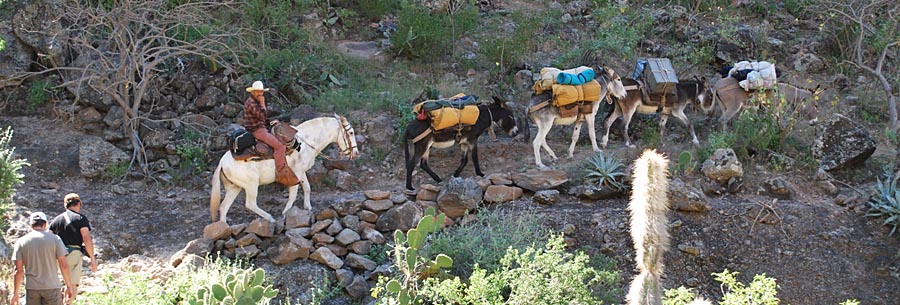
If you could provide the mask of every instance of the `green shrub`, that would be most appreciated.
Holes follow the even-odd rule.
[[[736,142],[736,138],[735,134],[731,131],[718,131],[710,134],[708,142],[706,146],[701,147],[698,151],[698,160],[703,161],[709,158],[715,150],[723,148],[732,148]]]
[[[478,8],[467,2],[457,11],[451,13],[443,12],[434,12],[424,6],[407,1],[402,1],[398,15],[399,19],[398,31],[390,37],[392,46],[397,53],[412,57],[421,57],[426,60],[434,61],[438,60],[449,51],[453,49],[457,39],[476,26],[478,15]]]
[[[6,47],[6,41],[2,38],[0,38],[0,52],[4,51]]]
[[[450,274],[468,278],[472,271],[471,266],[478,265],[482,268],[492,272],[500,267],[500,262],[508,249],[524,249],[532,244],[536,240],[545,240],[549,233],[542,223],[542,217],[537,211],[529,209],[515,211],[508,209],[496,209],[491,211],[487,210],[479,210],[474,221],[458,225],[450,229],[441,231],[435,234],[431,241],[431,245],[424,251],[428,253],[444,253],[454,258],[456,263]]]
[[[82,292],[75,304],[82,305],[105,304],[149,304],[154,305],[187,304],[188,299],[195,298],[201,287],[208,287],[217,283],[227,283],[226,279],[235,274],[253,272],[259,272],[243,266],[240,262],[234,262],[226,260],[217,260],[208,262],[200,268],[187,268],[181,269],[165,282],[151,279],[144,275],[136,273],[127,273],[115,279],[107,275],[103,280],[104,292]],[[258,287],[270,288],[264,279]],[[268,304],[267,300],[262,302],[253,304]]]
[[[594,11],[594,19],[598,22],[594,38],[591,42],[590,50],[595,50],[599,54],[607,54],[628,61],[634,59],[638,45],[650,34],[654,20],[650,11],[642,7],[638,8],[629,7],[627,2],[603,1]]]
[[[364,15],[370,19],[375,20],[380,18],[385,15],[395,12],[400,6],[400,0],[367,0],[363,1],[359,1],[358,5],[361,11]]]
[[[185,169],[189,169],[192,175],[195,175],[200,173],[207,169],[208,154],[208,150],[197,144],[189,143],[191,144],[180,144],[176,146],[176,153],[181,159],[179,166]]]
[[[126,174],[130,165],[130,160],[126,160],[120,162],[109,164],[104,168],[101,177],[108,179],[116,179],[124,177]]]
[[[440,273],[442,268],[450,268],[453,264],[453,259],[444,254],[434,255],[434,259],[423,250],[428,236],[442,228],[446,217],[443,213],[436,215],[434,207],[428,207],[416,227],[409,230],[405,234],[399,230],[394,231],[394,266],[399,272],[385,282],[381,281],[378,286],[372,289],[372,296],[376,298],[381,297],[388,300],[392,304],[406,305],[411,304],[423,304],[425,295],[421,289],[422,282]]]
[[[890,170],[886,170],[883,181],[880,177],[877,181],[877,186],[876,193],[869,199],[868,204],[870,208],[866,215],[872,217],[885,217],[883,224],[891,227],[890,236],[894,233],[900,225],[900,186],[900,181],[900,176]]]
[[[510,29],[504,30],[499,28],[490,30],[481,31],[483,35],[479,38],[482,54],[487,62],[493,67],[499,67],[501,74],[506,71],[513,68],[522,66],[522,62],[530,55],[529,50],[534,43],[538,41],[534,39],[534,33],[540,30],[539,18],[517,12],[511,15],[511,19],[515,25],[515,29]],[[501,19],[499,21],[503,22],[505,20]]]
[[[597,270],[590,266],[590,258],[582,252],[574,253],[566,253],[562,235],[551,237],[544,246],[532,245],[522,251],[510,248],[506,252],[497,271],[489,272],[477,265],[466,283],[462,282],[458,277],[446,280],[433,279],[425,282],[423,290],[428,299],[441,304],[545,304],[549,305],[586,304],[603,304],[603,300],[594,295],[593,290],[613,289],[618,283],[618,273],[602,270]]]
[[[690,175],[698,166],[698,161],[694,160],[693,156],[690,151],[682,151],[679,155],[677,160],[678,161],[674,163],[672,173],[674,175],[681,173],[685,175]]]
[[[11,127],[8,127],[0,133],[0,215],[5,215],[13,203],[13,197],[16,192],[16,187],[23,182],[24,175],[20,171],[22,167],[31,165],[24,159],[19,159],[15,152],[15,147],[10,147],[10,143],[14,132]],[[0,216],[0,227],[6,227],[7,221],[6,217]]]
[[[620,160],[616,158],[614,153],[607,154],[601,151],[587,161],[585,165],[584,174],[585,182],[590,184],[597,188],[611,188],[617,191],[624,191],[626,188],[625,184],[622,182],[625,175],[624,171],[624,166]]]
[[[29,111],[33,111],[42,106],[51,98],[49,96],[51,87],[50,83],[44,80],[37,80],[32,83],[29,90],[28,99],[28,105],[27,107]]]
[[[189,295],[187,304],[194,305],[207,305],[228,304],[245,305],[266,304],[277,295],[278,291],[265,284],[265,271],[260,268],[252,270],[235,270],[227,274],[224,278],[217,281],[208,286],[200,288],[195,295]]]
[[[713,273],[714,279],[721,283],[724,294],[721,301],[717,304],[724,305],[778,305],[780,302],[776,295],[779,288],[774,278],[765,277],[765,274],[759,275],[755,275],[752,281],[747,285],[736,280],[738,272],[730,272],[726,269],[720,273]],[[667,290],[665,296],[663,303],[665,305],[683,305],[695,298],[693,291],[680,286],[679,288]]]

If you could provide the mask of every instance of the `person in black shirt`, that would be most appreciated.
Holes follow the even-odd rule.
[[[68,252],[66,257],[70,270],[72,283],[75,288],[74,294],[77,295],[77,291],[82,275],[82,256],[85,255],[90,259],[92,273],[97,271],[97,262],[95,256],[93,241],[90,233],[91,229],[90,223],[87,217],[81,214],[83,203],[78,194],[71,193],[64,196],[64,203],[66,208],[65,212],[55,217],[50,224],[50,230],[55,234],[59,235]]]

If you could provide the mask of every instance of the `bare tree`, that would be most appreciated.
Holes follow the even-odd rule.
[[[900,5],[894,0],[818,0],[815,7],[824,9],[833,16],[834,24],[845,24],[852,23],[855,27],[855,42],[845,48],[852,60],[848,62],[873,75],[878,79],[884,90],[888,99],[889,113],[889,126],[892,131],[898,131],[898,121],[897,96],[893,90],[891,81],[896,81],[896,78],[889,79],[885,74],[884,65],[889,51],[900,46],[900,39],[880,45],[869,44],[872,38],[886,39],[892,37],[873,37],[880,34],[874,24],[878,21],[887,22],[888,26],[896,27],[900,22]],[[900,29],[894,28],[891,33],[897,34]],[[881,49],[871,49],[872,47]]]
[[[38,73],[60,72],[64,79],[62,86],[76,86],[80,88],[90,88],[112,99],[124,112],[123,129],[131,141],[133,149],[131,165],[139,164],[146,173],[146,152],[137,132],[143,120],[148,119],[141,111],[142,104],[148,102],[148,93],[160,86],[159,77],[164,72],[167,65],[177,67],[190,58],[203,60],[231,71],[240,58],[234,46],[241,44],[240,30],[225,22],[215,20],[213,13],[234,9],[235,2],[189,2],[181,5],[171,6],[171,1],[157,0],[121,0],[115,2],[114,7],[88,6],[82,1],[67,1],[62,19],[69,24],[59,39],[77,56],[89,58],[80,64],[64,66],[59,63]]]

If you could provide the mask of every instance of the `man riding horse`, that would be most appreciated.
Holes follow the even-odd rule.
[[[286,186],[293,186],[301,182],[286,164],[286,146],[267,130],[266,107],[264,93],[270,90],[264,87],[262,81],[254,81],[251,87],[245,88],[250,94],[244,104],[244,127],[253,134],[254,138],[270,146],[273,150],[273,155],[276,167],[276,181]]]

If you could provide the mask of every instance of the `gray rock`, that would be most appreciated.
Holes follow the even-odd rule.
[[[60,22],[60,16],[65,10],[63,5],[64,1],[52,0],[54,1],[37,1],[29,2],[12,16],[12,28],[17,38],[36,53],[41,54],[47,58],[46,62],[50,63],[54,67],[66,66],[67,60],[64,53],[68,48],[63,47],[64,42],[59,38],[66,37],[63,28],[63,22]]]
[[[311,249],[311,247],[308,242],[304,245],[299,245],[289,238],[281,238],[277,243],[277,245],[269,248],[267,257],[275,264],[280,265],[286,264],[298,259],[303,259],[309,257]]]
[[[691,185],[686,184],[681,179],[675,178],[670,181],[668,192],[668,196],[669,202],[673,209],[677,211],[688,212],[697,212],[704,213],[709,211],[711,207],[703,191]]]
[[[341,218],[341,223],[344,227],[352,230],[357,231],[359,230],[359,216],[355,215],[348,215]]]
[[[338,215],[343,216],[354,214],[357,214],[362,208],[362,204],[366,199],[363,194],[356,193],[350,196],[337,199],[330,207],[336,211]]]
[[[335,188],[344,191],[350,191],[354,189],[354,185],[356,182],[355,178],[349,173],[342,170],[336,169],[332,169],[328,171],[328,176],[335,184]]]
[[[248,226],[245,231],[248,233],[252,233],[260,237],[272,237],[274,234],[275,225],[267,220],[262,218],[257,218],[251,222]]]
[[[6,42],[6,47],[3,52],[0,52],[0,88],[11,86],[18,86],[22,81],[22,79],[11,77],[15,74],[28,71],[30,65],[33,58],[33,54],[25,44],[17,40],[14,34],[9,20],[2,20],[0,24],[0,39]]]
[[[316,250],[309,258],[325,265],[331,268],[336,270],[341,268],[345,263],[337,257],[329,248],[325,247],[321,247]]]
[[[482,190],[474,180],[455,177],[448,180],[437,196],[438,208],[449,217],[458,217],[466,214],[466,211],[474,211],[482,200],[484,194]],[[381,223],[381,219],[379,219],[379,224]],[[384,218],[384,214],[380,217]]]
[[[373,271],[376,266],[375,262],[361,255],[354,253],[348,253],[345,261],[345,265],[352,268],[369,271]]]
[[[355,253],[363,255],[368,254],[371,250],[372,241],[366,240],[359,240],[349,245],[348,248],[351,251]]]
[[[376,227],[379,231],[392,232],[396,230],[406,231],[415,226],[422,217],[424,212],[418,205],[413,202],[406,202],[408,203],[393,207],[379,217]]]
[[[738,177],[742,177],[743,173],[743,169],[741,164],[733,150],[729,148],[724,148],[722,149],[717,149],[710,158],[707,159],[702,165],[701,170],[705,176],[721,184],[727,183],[731,178]]]
[[[392,201],[387,199],[383,199],[379,200],[367,200],[363,203],[363,207],[368,210],[375,212],[379,212],[387,210],[393,207],[394,205]]]
[[[355,299],[359,299],[363,297],[368,295],[371,288],[365,278],[358,275],[354,277],[354,278],[351,284],[345,288],[350,296]]]
[[[354,272],[350,270],[342,268],[335,271],[336,278],[338,282],[342,287],[346,287],[350,285],[352,282],[355,276]]]
[[[379,216],[375,213],[370,211],[364,210],[357,213],[358,216],[358,220],[367,222],[372,223],[376,223]]]
[[[231,236],[231,227],[222,221],[217,221],[219,222],[212,223],[204,227],[203,233],[203,237],[207,239],[214,240],[224,239]]]
[[[512,174],[512,179],[515,185],[533,192],[554,188],[568,181],[565,171],[552,171],[554,170],[542,171],[532,170],[524,173],[518,173]]]
[[[792,184],[782,177],[774,177],[766,180],[764,184],[766,188],[770,193],[772,197],[790,200],[794,199],[796,193],[797,193],[796,189]]]
[[[387,191],[379,190],[368,190],[364,192],[364,196],[369,200],[382,200],[389,199],[391,194]]]
[[[312,235],[316,234],[329,227],[333,221],[332,219],[323,219],[325,220],[318,221],[314,223],[311,227],[310,234]]]
[[[221,102],[227,99],[226,93],[220,89],[213,86],[208,86],[205,90],[194,102],[194,106],[199,110],[209,110],[221,104]]]
[[[79,165],[81,174],[86,177],[90,178],[100,176],[108,166],[121,163],[130,160],[130,156],[115,146],[97,137],[87,136],[80,144],[78,153],[79,157]]]
[[[334,235],[339,233],[343,231],[344,229],[340,221],[334,220],[333,220],[331,224],[326,230],[326,232],[330,235]]]
[[[249,245],[251,246],[244,247],[240,247],[236,248],[235,253],[236,257],[243,258],[252,259],[259,255],[261,252],[257,246],[255,245]]]
[[[534,201],[540,204],[551,205],[557,202],[560,194],[559,190],[543,190],[535,193],[532,198]]]
[[[285,219],[285,229],[288,230],[300,227],[309,227],[311,224],[312,216],[313,216],[311,211],[302,209],[296,206],[292,206],[284,215]]]
[[[849,167],[866,161],[875,151],[877,143],[865,127],[849,118],[836,113],[832,118],[816,126],[816,139],[813,144],[812,150],[814,158],[818,161],[820,168],[829,171]]]
[[[339,233],[335,238],[335,240],[338,244],[343,246],[347,246],[361,239],[361,236],[356,232],[350,229],[345,229]]]
[[[175,253],[169,260],[169,265],[173,267],[178,267],[184,260],[188,256],[194,256],[205,257],[213,250],[214,240],[205,238],[199,238],[191,241],[182,249]]]
[[[362,237],[373,242],[373,243],[377,245],[381,245],[385,243],[386,241],[385,237],[382,234],[382,233],[377,230],[373,228],[372,228],[367,227],[362,229]]]

